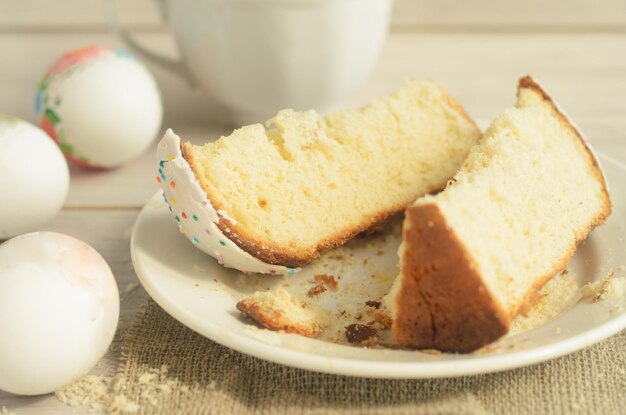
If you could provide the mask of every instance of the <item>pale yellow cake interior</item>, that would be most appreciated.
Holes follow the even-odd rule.
[[[211,200],[237,222],[236,228],[253,240],[270,242],[290,252],[311,253],[326,241],[352,229],[374,221],[387,212],[401,210],[423,194],[441,189],[460,167],[472,146],[480,137],[479,130],[438,86],[430,82],[411,81],[385,99],[373,101],[359,109],[338,111],[322,118],[313,111],[304,112],[282,111],[265,126],[257,124],[238,129],[231,135],[200,147],[185,143],[186,156],[199,168],[196,174]]]
[[[567,265],[566,261],[575,248],[575,243],[586,235],[595,218],[601,220],[602,212],[608,213],[608,200],[604,195],[600,173],[592,165],[592,158],[580,139],[563,118],[559,117],[553,107],[531,88],[522,88],[516,106],[506,111],[493,122],[478,145],[473,148],[462,168],[444,192],[417,200],[416,204],[436,204],[444,215],[446,222],[468,250],[485,285],[494,297],[512,316],[516,314],[523,298],[534,284],[540,284]]]

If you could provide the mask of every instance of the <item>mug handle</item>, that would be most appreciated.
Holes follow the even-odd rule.
[[[106,0],[109,21],[109,25],[116,36],[133,52],[142,58],[159,66],[185,79],[191,86],[195,86],[195,82],[181,59],[176,60],[164,57],[145,48],[134,39],[125,29],[120,26],[116,13],[114,4],[115,0]],[[164,0],[156,0],[157,5],[164,20],[168,20],[167,12]]]

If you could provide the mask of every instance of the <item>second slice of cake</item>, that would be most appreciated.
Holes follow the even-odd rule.
[[[447,351],[468,352],[492,342],[507,332],[512,319],[527,306],[544,283],[566,267],[578,244],[596,226],[602,224],[612,209],[604,177],[591,150],[573,125],[532,78],[526,77],[520,80],[516,105],[499,116],[491,125],[478,145],[473,148],[463,166],[443,192],[419,199],[407,209],[403,230],[403,242],[400,248],[401,273],[387,299],[388,308],[392,311],[394,337],[401,344],[419,348],[432,348]]]
[[[159,178],[166,198],[181,230],[196,247],[215,257],[223,264],[243,271],[276,274],[293,273],[295,269],[395,213],[403,210],[418,196],[442,189],[462,164],[470,149],[480,137],[480,131],[459,104],[434,83],[410,81],[395,93],[357,109],[337,111],[321,119],[314,111],[302,112],[282,111],[265,126],[257,124],[238,129],[229,136],[203,146],[183,143],[171,130],[167,132],[158,148]]]

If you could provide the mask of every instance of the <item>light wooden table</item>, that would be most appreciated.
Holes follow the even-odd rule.
[[[626,33],[622,30],[504,30],[497,28],[486,30],[467,29],[443,30],[435,28],[410,30],[402,27],[392,32],[379,62],[367,83],[340,105],[355,105],[390,91],[406,77],[431,78],[442,84],[463,103],[470,114],[478,119],[488,120],[513,103],[517,77],[529,73],[536,76],[577,122],[597,149],[622,162],[626,162]],[[153,147],[136,161],[114,171],[95,172],[72,168],[71,189],[63,210],[45,229],[66,233],[89,243],[105,257],[115,274],[122,294],[121,321],[128,323],[145,299],[145,292],[140,288],[125,293],[137,280],[129,255],[129,233],[142,205],[156,190]],[[37,83],[49,64],[64,51],[88,44],[120,45],[116,39],[104,30],[25,31],[18,28],[12,31],[0,31],[0,113],[9,113],[33,121],[33,103]],[[168,73],[151,67],[163,92],[165,111],[163,128],[171,127],[186,138],[197,142],[216,138],[229,132],[230,127],[221,123],[221,114],[215,104]],[[0,392],[0,405],[18,414],[86,413],[87,409],[72,409],[57,401],[54,396],[19,397]],[[145,30],[138,34],[141,41],[165,53],[174,54],[175,49],[168,35],[163,30]],[[105,369],[114,367],[116,360],[110,353],[103,361]]]

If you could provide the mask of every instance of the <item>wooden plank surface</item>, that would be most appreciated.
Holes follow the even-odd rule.
[[[67,30],[86,29],[90,30],[107,28],[107,6],[111,3],[121,23],[146,28],[162,27],[162,20],[158,8],[153,0],[35,0],[1,0],[0,5],[0,28],[17,30],[31,29],[39,32],[48,29]]]
[[[584,28],[602,30],[626,28],[626,3],[622,0],[602,0],[598,1],[582,0],[476,0],[469,1],[447,0],[400,0],[395,2],[394,24],[398,26],[458,27],[471,28],[497,28],[503,30],[517,30],[523,28],[539,28],[550,30]]]
[[[540,27],[552,30],[560,28],[594,28],[599,30],[626,28],[626,3],[622,0],[602,0],[598,1],[584,0],[477,0],[469,1],[447,0],[395,0],[393,19],[393,24],[399,26],[452,27],[456,26],[477,28],[485,26],[514,29],[522,27]],[[121,22],[127,25],[149,30],[162,27],[162,19],[154,0],[28,0],[1,0],[0,5],[0,30],[9,28],[22,30],[26,28],[38,30],[46,29],[67,30],[85,29],[94,30],[105,30],[107,25],[106,3],[112,2]]]

